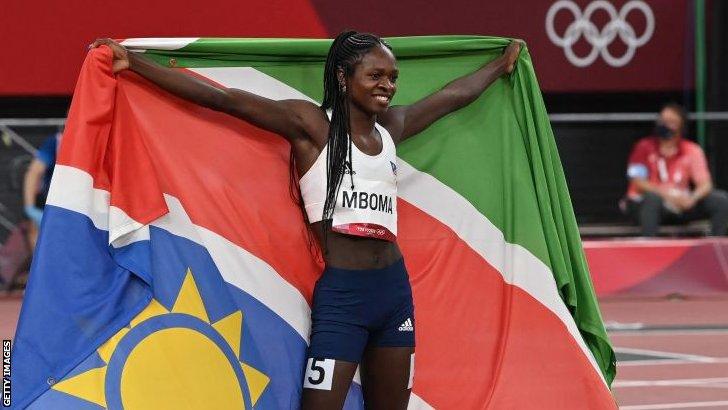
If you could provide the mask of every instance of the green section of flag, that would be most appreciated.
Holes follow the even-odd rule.
[[[521,245],[550,267],[561,295],[608,382],[613,380],[616,372],[615,357],[604,328],[589,275],[568,191],[553,135],[528,51],[524,50],[519,58],[516,71],[509,77],[499,79],[474,103],[442,119],[416,137],[409,139],[398,147],[398,155],[420,171],[428,173],[460,194],[502,231],[508,242]],[[289,39],[202,39],[176,51],[147,51],[148,55],[164,65],[174,58],[174,64],[181,67],[251,66],[320,101],[322,94],[323,65],[331,40]],[[440,88],[457,77],[471,72],[499,56],[510,39],[472,36],[430,36],[388,39],[398,60],[400,75],[394,105],[411,103]]]

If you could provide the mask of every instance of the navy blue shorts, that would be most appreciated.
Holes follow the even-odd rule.
[[[342,360],[359,363],[366,347],[415,347],[415,320],[411,289],[404,261],[400,260],[382,269],[354,270],[327,267],[315,285],[313,301],[311,338],[308,353],[309,358]]]

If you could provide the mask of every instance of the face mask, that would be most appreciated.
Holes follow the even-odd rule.
[[[663,140],[669,139],[675,136],[676,132],[672,130],[660,122],[657,122],[657,123],[654,130],[654,134],[658,136],[661,139],[665,139]]]

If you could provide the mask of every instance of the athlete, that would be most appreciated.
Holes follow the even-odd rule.
[[[511,42],[500,57],[411,105],[389,107],[397,88],[397,62],[390,46],[376,35],[346,31],[337,36],[329,50],[324,69],[324,99],[321,106],[302,100],[271,100],[242,90],[216,87],[179,71],[158,65],[108,39],[98,39],[90,47],[106,45],[114,51],[113,71],[132,70],[168,92],[208,108],[230,114],[286,138],[291,146],[291,169],[297,171],[306,218],[320,246],[326,267],[314,290],[310,344],[304,379],[302,409],[341,409],[357,367],[361,363],[361,380],[366,407],[374,409],[406,409],[409,399],[414,369],[415,321],[410,284],[400,250],[396,242],[396,160],[395,145],[422,131],[440,118],[473,102],[496,78],[512,72],[521,46],[520,42]]]

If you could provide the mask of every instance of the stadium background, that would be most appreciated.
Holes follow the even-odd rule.
[[[548,9],[558,2],[537,0],[473,2],[465,0],[438,2],[399,1],[339,2],[328,0],[247,0],[243,2],[220,0],[186,4],[165,0],[147,2],[138,0],[110,3],[78,0],[64,3],[11,0],[3,2],[1,33],[4,42],[0,70],[0,240],[4,243],[13,226],[22,220],[21,189],[23,173],[32,155],[17,137],[36,147],[57,128],[53,119],[45,126],[36,120],[64,118],[87,45],[97,37],[332,37],[346,28],[389,36],[473,34],[520,38],[528,43],[552,123],[578,221],[582,227],[595,224],[619,225],[628,222],[616,205],[626,189],[625,164],[633,143],[653,129],[652,117],[663,103],[673,101],[683,104],[693,115],[689,125],[689,138],[703,142],[716,187],[728,190],[728,162],[722,160],[728,152],[728,81],[721,77],[728,71],[728,3],[716,0],[645,0],[654,14],[655,30],[649,41],[635,50],[634,56],[624,67],[611,67],[600,56],[589,67],[575,67],[566,57],[563,49],[551,42],[546,31]],[[610,333],[621,360],[644,360],[642,348],[679,351],[659,334],[630,334],[634,329],[616,327],[612,324],[641,322],[656,332],[694,327],[704,336],[685,342],[694,356],[654,356],[651,360],[696,360],[697,355],[711,356],[717,376],[725,376],[728,340],[725,332],[727,308],[724,295],[678,302],[662,299],[600,300]],[[636,367],[622,367],[615,390],[620,403],[641,401],[646,389],[636,393],[625,379],[645,378]],[[0,300],[0,320],[0,330],[13,325],[19,303]],[[631,12],[626,20],[639,36],[648,24],[639,12]],[[568,12],[560,12],[553,21],[557,32],[562,34],[572,19]],[[662,375],[679,381],[688,379],[689,375],[664,365]],[[576,55],[586,56],[593,47],[583,37],[573,46]],[[628,48],[618,38],[607,46],[612,55],[621,56]],[[601,28],[611,20],[603,10],[592,14],[591,21]],[[702,111],[719,114],[704,121],[704,133],[699,132],[696,120]],[[652,389],[655,403],[669,399],[665,394]],[[583,11],[593,0],[576,0],[572,1]],[[611,0],[617,11],[629,1]],[[626,113],[630,115],[607,118],[609,113]],[[694,377],[712,375],[700,369]],[[702,394],[692,400],[711,400]],[[704,64],[698,60],[704,46]],[[698,15],[704,6],[704,22]],[[703,75],[705,83],[695,81]]]
[[[569,63],[563,49],[549,41],[546,30],[546,14],[555,1],[504,1],[472,2],[464,0],[441,2],[396,1],[342,2],[328,0],[246,1],[218,0],[185,5],[168,0],[149,2],[134,0],[121,3],[78,1],[60,3],[12,1],[5,2],[0,33],[4,41],[0,78],[0,118],[63,118],[87,44],[97,37],[330,37],[347,28],[390,36],[445,34],[475,34],[523,38],[529,45],[550,114],[581,113],[655,113],[663,102],[675,100],[695,112],[695,0],[648,1],[655,18],[655,32],[646,44],[636,49],[634,57],[624,67],[611,67],[601,58],[583,69]],[[579,223],[624,221],[616,205],[625,188],[625,161],[633,141],[651,131],[651,121],[554,121],[553,125]],[[718,1],[707,1],[705,17],[706,73],[705,111],[714,112],[728,110],[728,87],[719,75],[728,71],[728,28],[719,22],[728,20],[728,4]],[[27,163],[28,153],[5,136],[0,151],[0,213],[12,224],[21,219],[20,190],[23,168]],[[706,121],[705,144],[717,187],[728,188],[728,166],[716,154],[727,151],[728,140],[720,137],[728,132],[725,121]],[[14,127],[14,131],[37,147],[54,127]],[[646,20],[639,11],[632,11],[627,19],[638,35],[645,30]],[[559,34],[574,19],[564,10],[556,15],[555,26]],[[628,48],[618,37],[608,47],[613,56],[621,56]],[[582,37],[573,48],[577,55],[588,55],[592,46]],[[600,28],[610,20],[607,12],[597,10],[591,18]],[[612,1],[617,10],[628,2]],[[583,10],[589,1],[574,1]],[[0,233],[0,238],[7,236],[7,226]],[[696,135],[691,121],[691,137]]]

